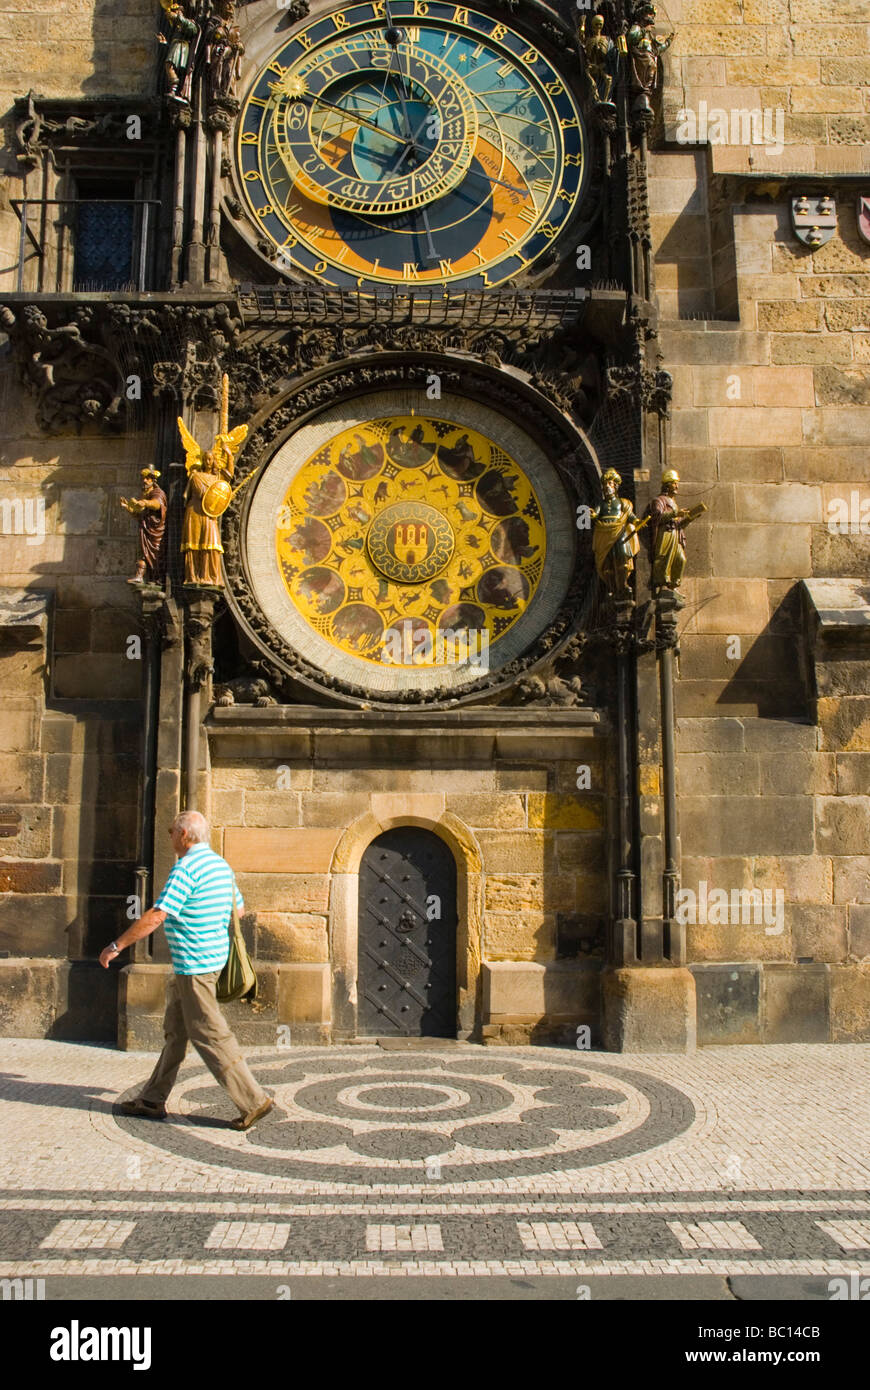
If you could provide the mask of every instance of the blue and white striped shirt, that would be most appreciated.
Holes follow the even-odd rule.
[[[194,845],[176,862],[154,907],[167,913],[164,927],[174,970],[177,975],[193,975],[222,970],[229,953],[229,926],[234,892],[239,913],[245,909],[231,866],[205,843]]]

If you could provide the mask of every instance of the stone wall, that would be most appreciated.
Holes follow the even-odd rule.
[[[141,748],[140,695],[143,665],[129,639],[141,639],[141,605],[125,582],[136,561],[135,525],[117,505],[118,495],[133,492],[150,438],[48,438],[36,427],[30,398],[9,392],[0,476],[0,502],[10,503],[0,519],[0,573],[4,583],[2,607],[14,608],[15,595],[28,588],[44,596],[45,621],[40,632],[0,626],[0,687],[4,696],[0,727],[0,954],[7,1006],[0,1024],[17,1034],[115,1037],[114,976],[97,969],[80,989],[81,972],[65,964],[90,960],[126,923],[127,896],[134,892]],[[24,957],[45,959],[40,971],[16,964]],[[42,518],[33,508],[38,499],[45,503]]]
[[[32,89],[46,97],[113,95],[118,93],[145,94],[151,91],[157,60],[156,36],[160,14],[156,0],[66,0],[62,6],[40,0],[17,0],[4,5],[0,18],[4,58],[0,89],[0,101],[5,112],[13,98]]]
[[[839,0],[825,8],[812,0],[667,0],[657,6],[659,32],[676,31],[676,38],[665,59],[664,121],[668,137],[675,139],[679,111],[706,102],[709,109],[783,109],[785,156],[766,151],[765,147],[723,143],[710,146],[713,173],[770,172],[821,173],[862,172],[870,167],[870,122],[863,91],[870,78],[869,10],[866,0]]]
[[[659,11],[660,28],[678,30],[666,62],[664,119],[651,160],[650,200],[665,364],[675,379],[669,462],[681,473],[683,502],[705,501],[709,512],[691,526],[677,698],[683,886],[783,890],[784,931],[774,935],[757,925],[707,923],[688,926],[688,952],[698,984],[699,1041],[779,1041],[870,1036],[868,741],[870,662],[855,651],[833,681],[815,663],[801,580],[866,576],[870,567],[870,525],[860,526],[862,499],[870,516],[866,445],[870,413],[870,248],[857,233],[855,184],[777,184],[758,175],[854,174],[870,169],[865,84],[870,76],[869,7],[864,0],[846,0],[825,12],[809,0],[677,0]],[[700,104],[729,113],[753,110],[782,112],[782,150],[768,142],[684,144],[687,112],[700,118]],[[789,199],[803,192],[835,192],[838,226],[831,241],[814,251],[796,239]],[[837,528],[837,506],[855,507],[855,525]]]
[[[65,0],[61,5],[39,0],[8,0],[0,14],[3,60],[0,76],[0,114],[6,138],[0,154],[0,263],[4,268],[17,261],[20,224],[9,202],[14,198],[44,196],[36,171],[25,179],[9,144],[14,125],[13,101],[33,90],[43,97],[96,97],[120,94],[147,95],[151,93],[159,60],[155,36],[159,26],[159,10],[155,0]],[[15,287],[3,278],[6,289]]]
[[[554,761],[542,761],[539,741],[529,737],[523,760],[495,755],[494,739],[482,735],[474,761],[441,766],[410,754],[400,765],[355,760],[352,737],[343,740],[343,759],[328,758],[313,739],[310,757],[267,760],[214,758],[210,782],[214,844],[234,866],[247,907],[246,931],[258,962],[330,963],[340,975],[343,970],[336,918],[336,893],[348,893],[348,948],[355,957],[355,878],[364,849],[384,829],[403,821],[425,826],[446,838],[457,859],[460,878],[460,939],[465,931],[467,953],[486,973],[483,1013],[473,983],[460,984],[460,1011],[469,1032],[488,1026],[491,1041],[572,1031],[579,1020],[598,1027],[597,973],[603,956],[603,925],[609,909],[605,788],[608,774],[605,740],[581,736],[561,739]],[[591,790],[577,790],[577,764],[591,767]],[[559,982],[566,971],[574,973],[574,997]],[[577,984],[578,971],[591,968],[587,986]],[[514,971],[486,970],[513,961]]]

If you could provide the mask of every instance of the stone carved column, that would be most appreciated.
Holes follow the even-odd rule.
[[[662,908],[664,932],[663,955],[675,965],[685,965],[686,957],[685,926],[675,921],[675,907],[680,869],[680,850],[676,787],[675,713],[674,698],[674,657],[678,650],[678,613],[686,603],[676,591],[662,590],[656,597],[656,645],[659,667],[661,717],[664,865],[662,879]]]
[[[202,737],[202,719],[210,707],[214,669],[212,645],[212,632],[217,604],[221,596],[212,590],[187,588],[183,591],[186,610],[186,628],[185,685],[187,697],[185,748],[185,810],[199,810],[199,772],[203,760]]]

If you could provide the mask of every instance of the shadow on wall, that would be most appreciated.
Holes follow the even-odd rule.
[[[810,685],[806,627],[802,609],[800,584],[793,584],[765,627],[751,643],[742,658],[737,660],[733,673],[718,698],[717,705],[755,705],[760,718],[809,719],[811,715],[812,693]]]
[[[91,35],[93,72],[80,83],[80,91],[87,96],[114,95],[120,93],[135,95],[149,95],[154,92],[158,71],[162,67],[163,57],[156,36],[160,29],[161,12],[155,0],[93,0]]]
[[[25,438],[19,447],[31,458],[31,469],[19,470],[21,494],[36,490],[46,502],[44,532],[6,541],[4,548],[17,581],[53,594],[45,646],[23,669],[11,668],[18,701],[30,690],[40,743],[20,751],[45,770],[37,796],[51,820],[51,839],[45,850],[62,875],[53,892],[21,893],[9,935],[14,954],[68,958],[70,971],[65,1016],[58,1019],[52,1036],[78,1036],[88,1014],[87,996],[98,1031],[83,1036],[107,1038],[114,986],[102,974],[87,976],[79,969],[126,925],[128,899],[134,893],[141,755],[141,616],[135,596],[123,580],[132,568],[135,541],[117,504],[117,493],[132,490],[122,484],[95,486],[94,465],[104,447],[102,440],[66,437],[49,440]]]
[[[653,175],[650,188],[650,206],[655,256],[657,289],[663,317],[684,319],[714,317],[717,309],[711,261],[711,232],[707,188],[706,150],[669,147],[659,155],[662,175]]]

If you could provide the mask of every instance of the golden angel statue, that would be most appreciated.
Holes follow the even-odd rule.
[[[186,452],[187,481],[181,550],[184,556],[185,586],[223,587],[219,557],[223,552],[220,531],[220,519],[235,494],[231,486],[235,468],[235,459],[247,436],[249,425],[243,424],[230,431],[228,427],[229,378],[223,375],[220,430],[210,451],[203,451],[179,417],[178,427]]]

